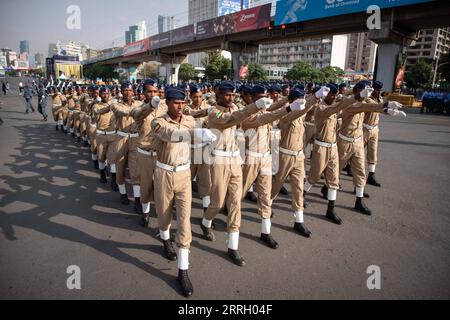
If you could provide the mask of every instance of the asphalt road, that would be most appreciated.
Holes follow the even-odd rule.
[[[381,189],[368,187],[371,198],[365,201],[375,214],[371,217],[363,216],[352,210],[354,203],[353,188],[350,178],[342,176],[343,192],[338,192],[337,211],[344,221],[342,226],[333,225],[324,219],[327,202],[319,197],[321,185],[316,186],[308,198],[310,204],[305,214],[306,224],[314,234],[311,239],[302,238],[291,230],[294,220],[289,197],[280,197],[274,204],[273,236],[280,242],[280,248],[276,251],[266,248],[259,240],[260,225],[255,206],[245,201],[242,206],[242,224],[240,249],[248,264],[240,269],[226,259],[226,237],[222,221],[216,234],[218,242],[210,243],[200,238],[201,203],[195,196],[192,214],[193,233],[190,276],[195,288],[194,299],[410,299],[450,299],[450,196],[450,117],[419,114],[415,111],[408,111],[409,117],[405,119],[383,117],[378,176],[383,185]],[[177,264],[161,258],[162,246],[156,236],[156,219],[152,217],[151,228],[145,229],[138,225],[139,217],[133,213],[132,206],[125,207],[120,204],[118,194],[99,184],[97,174],[93,169],[88,151],[60,132],[56,132],[53,123],[42,123],[38,114],[24,115],[25,103],[17,96],[1,97],[5,107],[0,113],[5,123],[0,127],[0,299],[182,299],[176,280]],[[67,267],[75,264],[81,268],[81,290],[68,290],[66,284],[68,278]],[[373,265],[379,266],[381,273],[381,290],[367,289],[367,268]]]

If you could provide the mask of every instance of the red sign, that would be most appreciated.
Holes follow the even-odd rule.
[[[123,56],[129,56],[138,54],[143,53],[149,50],[150,48],[150,38],[146,38],[146,39],[125,45],[123,51]]]
[[[396,88],[401,88],[403,84],[405,74],[404,71],[403,67],[400,67],[400,68],[397,75],[395,82]]]
[[[247,64],[243,65],[240,69],[239,76],[240,74],[240,79],[243,80],[247,78],[248,78],[249,74],[249,69]]]
[[[271,3],[265,5],[245,10],[235,13],[236,25],[236,32],[241,32],[260,29],[266,28],[270,27]]]

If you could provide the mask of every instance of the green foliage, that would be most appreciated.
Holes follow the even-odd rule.
[[[248,80],[251,81],[256,81],[267,80],[267,73],[263,66],[259,64],[254,64],[252,63],[248,65],[249,71],[249,76]]]
[[[184,63],[186,64],[181,64],[179,71],[179,78],[184,81],[186,81],[191,80],[196,78],[198,74],[197,73],[194,66],[188,63]]]
[[[318,69],[312,66],[309,62],[305,61],[298,61],[288,72],[286,76],[290,80],[300,80],[310,82],[326,83],[329,82],[337,82],[338,77],[344,75],[344,72],[341,68],[328,66],[321,69]]]
[[[432,77],[433,72],[433,68],[431,64],[424,59],[419,59],[406,74],[405,79],[407,84],[409,88],[424,88],[430,85],[430,81]]]
[[[99,63],[95,63],[95,64],[88,66],[84,66],[83,69],[83,73],[85,77],[91,80],[97,80],[95,79],[100,78],[103,80],[109,80],[116,79],[120,78],[118,73],[114,71],[114,67],[112,66],[106,65]]]
[[[231,71],[232,65],[231,60],[224,58],[219,51],[211,51],[207,53],[207,57],[202,61],[205,67],[205,74],[207,78],[211,80],[218,79],[223,79],[226,75],[226,77],[231,78],[232,70]]]

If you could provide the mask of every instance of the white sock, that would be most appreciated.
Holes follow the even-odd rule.
[[[70,132],[70,133],[74,133],[74,131],[71,127]]]
[[[133,185],[133,190],[134,198],[139,198],[141,197],[140,186],[138,185]]]
[[[333,189],[330,189],[329,187],[328,192],[328,201],[336,201],[337,195],[337,190]]]
[[[197,177],[194,177],[193,181],[196,182],[197,181]]]
[[[184,249],[180,248],[178,254],[178,269],[181,270],[188,270],[189,268],[189,249]]]
[[[101,170],[105,170],[105,166],[106,167],[104,162],[99,162],[99,169]]]
[[[83,137],[83,141],[87,141],[87,137]]]
[[[307,179],[304,184],[304,190],[305,192],[309,192],[311,190],[312,186],[308,181]]]
[[[125,184],[121,185],[118,185],[119,190],[120,194],[124,195],[125,193],[126,195],[126,189]]]
[[[204,218],[203,217],[202,222],[203,226],[207,228],[211,228],[212,226],[212,220],[207,220]]]
[[[254,188],[253,185],[251,185],[248,191],[249,192],[254,192]]]
[[[295,212],[295,221],[296,223],[300,223],[303,224],[304,222],[304,214],[303,210],[299,210]]]
[[[170,229],[169,229],[165,231],[160,230],[160,236],[161,240],[166,241],[170,240]]]
[[[359,198],[363,198],[364,196],[364,187],[356,187],[356,196]]]
[[[228,247],[229,249],[237,251],[238,250],[239,240],[239,232],[231,232],[233,233],[229,233],[228,238]]]
[[[78,137],[80,137],[80,133],[77,132],[76,135]]]
[[[116,173],[117,172],[116,169],[116,165],[115,164],[111,164],[110,167],[111,174],[112,173]]]
[[[374,164],[370,164],[369,167],[369,172],[371,173],[375,173],[376,169],[376,165]]]
[[[269,219],[263,219],[261,225],[261,233],[264,234],[270,234],[271,232],[271,220]]]
[[[151,205],[150,202],[148,203],[142,203],[142,207],[143,213],[147,214],[150,213],[150,209]]]
[[[202,198],[203,206],[203,208],[208,208],[210,204],[210,196],[206,196]]]
[[[98,160],[98,158],[96,154],[91,154],[92,160],[94,161]]]

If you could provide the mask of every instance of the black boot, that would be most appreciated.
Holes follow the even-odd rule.
[[[89,144],[87,140],[84,140],[84,144],[83,142],[84,147],[89,147]]]
[[[357,197],[356,200],[355,206],[355,210],[356,210],[361,213],[365,215],[371,216],[372,214],[369,208],[366,207],[363,201],[363,198],[361,198]]]
[[[177,259],[177,255],[173,247],[173,245],[171,241],[169,240],[163,240],[164,250],[163,256],[167,259],[171,261],[176,261]]]
[[[81,143],[81,137],[77,137],[77,143]]]
[[[59,127],[60,126],[56,125],[56,131],[59,131]]]
[[[343,221],[339,218],[335,212],[335,207],[334,209],[335,204],[335,201],[329,201],[326,217],[328,219],[332,222],[338,225],[342,225]]]
[[[377,187],[381,187],[381,184],[376,180],[375,173],[369,172],[368,181],[367,179],[367,184]]]
[[[200,222],[200,226],[203,233],[203,237],[205,240],[213,242],[217,240],[216,239],[214,233],[212,232],[212,228],[208,228],[204,226],[202,222]]]
[[[295,223],[294,228],[294,230],[298,232],[301,236],[308,238],[310,238],[312,234],[304,225],[305,224],[299,223]]]
[[[288,196],[286,195],[289,195],[289,193],[287,189],[283,186],[282,187],[280,190],[280,194]]]
[[[328,187],[325,185],[324,185],[321,190],[322,195],[324,199],[328,200]]]
[[[75,133],[71,133],[72,138],[75,138]]]
[[[149,228],[148,227],[150,223],[150,215],[146,213],[144,213],[140,221],[140,225],[145,228]]]
[[[270,234],[261,234],[261,235],[260,239],[269,247],[273,249],[277,249],[279,246],[279,245],[273,238]]]
[[[140,199],[141,198],[135,198],[135,202],[134,207],[135,212],[139,214],[143,214],[142,205]]]
[[[348,164],[344,169],[344,171],[346,171],[348,176],[351,177],[353,176],[352,173],[350,164]]]
[[[64,130],[64,126],[62,125],[60,125],[60,131],[63,132]]]
[[[229,257],[232,261],[234,263],[237,265],[242,267],[246,265],[244,258],[240,255],[239,251],[237,250],[228,249],[228,255]]]
[[[127,194],[125,194],[121,195],[123,194],[120,195],[121,199],[121,203],[124,205],[129,205],[130,203],[130,202],[128,198]]]
[[[117,186],[116,179],[116,173],[111,173],[111,187],[112,191],[117,191],[115,192],[119,191],[118,184]]]
[[[192,181],[192,191],[194,192],[198,192],[198,185],[196,181]]]
[[[98,160],[93,160],[94,168],[98,170],[99,168],[99,164]]]
[[[187,298],[191,297],[193,294],[193,287],[191,282],[188,276],[188,274],[187,270],[179,270],[178,278],[183,296],[184,296]]]
[[[105,170],[100,170],[100,183],[105,184],[107,183],[106,174]]]
[[[251,202],[257,203],[257,198],[254,192],[248,192],[245,198],[247,200]]]
[[[67,136],[68,134],[68,130],[66,129],[65,128],[64,132]]]

